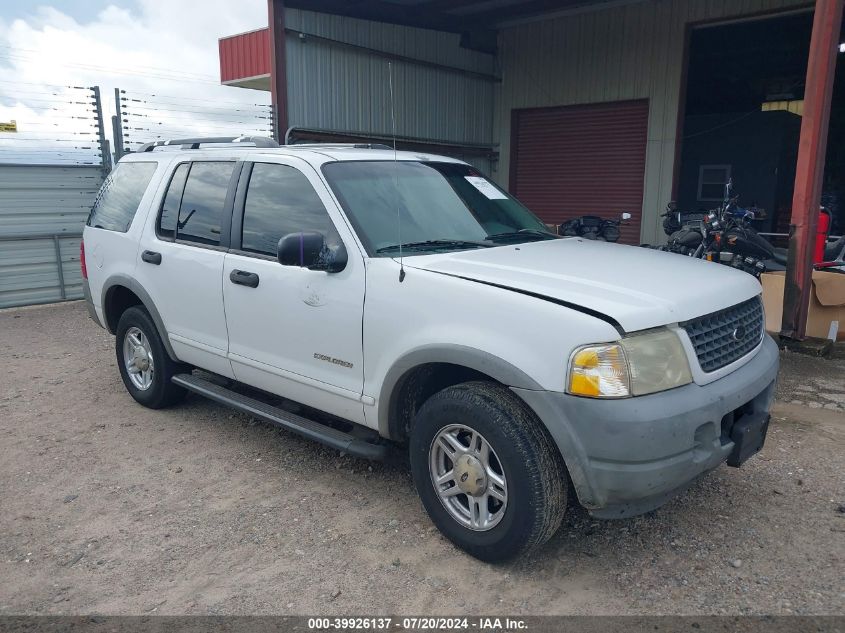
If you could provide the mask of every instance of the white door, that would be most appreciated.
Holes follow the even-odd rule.
[[[227,356],[228,336],[223,305],[222,277],[226,246],[221,244],[221,227],[229,225],[224,214],[231,213],[231,207],[227,208],[227,193],[232,185],[233,173],[236,165],[235,161],[197,161],[181,163],[175,171],[165,194],[155,223],[148,222],[139,250],[136,276],[141,285],[149,294],[162,318],[174,350],[179,359],[224,376],[234,377]]]
[[[297,158],[284,158],[279,162],[246,164],[241,177],[233,221],[230,252],[226,255],[223,274],[223,293],[229,336],[229,356],[237,379],[265,390],[356,422],[363,422],[362,388],[363,378],[362,326],[365,279],[363,258],[323,184],[310,166]],[[282,235],[316,230],[324,235],[329,246],[335,248],[343,242],[348,252],[348,263],[341,272],[331,273],[281,265],[276,258],[277,244]]]

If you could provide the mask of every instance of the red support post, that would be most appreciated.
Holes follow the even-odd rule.
[[[274,115],[273,124],[274,138],[280,143],[284,143],[285,137],[288,127],[288,110],[286,64],[285,36],[285,17],[284,0],[268,0],[268,13],[270,60],[270,89]]]
[[[813,269],[812,256],[819,211],[835,68],[843,11],[843,0],[816,0],[805,87],[803,115],[800,134],[790,229],[789,252],[785,283],[781,337],[799,340],[805,339]]]

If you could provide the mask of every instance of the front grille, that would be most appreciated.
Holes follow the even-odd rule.
[[[711,372],[726,366],[747,354],[757,346],[762,338],[764,321],[762,303],[759,296],[732,307],[685,322],[680,324],[688,334],[694,347],[702,371]]]

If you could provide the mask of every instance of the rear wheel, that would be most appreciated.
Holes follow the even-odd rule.
[[[559,454],[548,434],[530,410],[508,389],[492,383],[472,382],[445,388],[426,401],[415,418],[410,437],[410,459],[415,484],[429,516],[445,536],[458,546],[477,558],[491,562],[512,558],[539,546],[550,538],[560,525],[566,506],[567,478]]]
[[[142,405],[153,409],[162,408],[176,403],[185,396],[186,391],[171,382],[172,376],[186,370],[185,366],[172,360],[167,353],[152,319],[143,307],[133,306],[124,311],[119,320],[116,332],[116,353],[118,366],[124,383],[131,396]]]

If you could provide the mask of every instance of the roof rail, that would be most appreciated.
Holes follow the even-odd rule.
[[[287,147],[292,147],[331,149],[339,148],[366,149],[385,149],[392,150],[393,148],[387,144],[377,143],[335,143],[327,142],[321,143],[294,143],[285,146]]]
[[[204,137],[162,140],[147,143],[138,148],[137,152],[152,152],[156,147],[173,146],[181,145],[181,149],[199,149],[200,145],[205,144],[251,144],[257,148],[278,148],[279,144],[273,138],[258,136],[239,136],[235,137]]]

